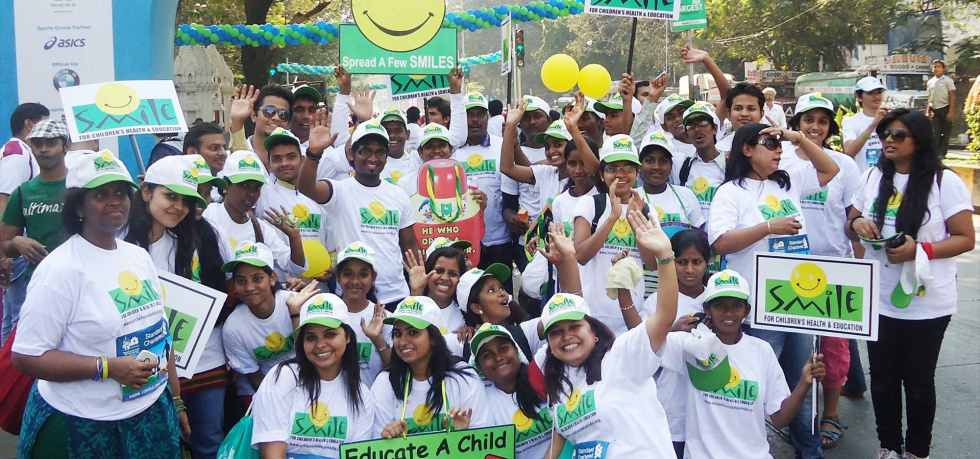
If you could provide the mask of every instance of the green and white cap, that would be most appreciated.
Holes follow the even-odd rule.
[[[817,92],[813,93],[805,94],[799,98],[795,110],[796,114],[808,112],[807,111],[820,108],[828,110],[833,117],[834,111],[833,101],[832,103],[829,99],[823,97],[821,93]]]
[[[383,139],[386,144],[390,142],[387,131],[381,124],[379,120],[375,118],[372,118],[358,125],[355,129],[351,137],[351,142],[352,144],[356,143],[368,135],[374,135]]]
[[[672,154],[674,147],[672,140],[665,136],[664,132],[658,130],[653,132],[652,132],[645,136],[641,145],[640,152],[641,155],[648,147],[659,147],[665,150],[668,154],[668,158],[673,159]]]
[[[429,141],[435,139],[440,139],[450,143],[448,130],[440,124],[434,123],[429,123],[422,128],[422,133],[419,145],[419,149]]]
[[[683,123],[685,123],[689,120],[695,117],[709,117],[713,122],[716,127],[720,129],[721,124],[717,116],[715,106],[709,103],[700,101],[690,106],[683,114]]]
[[[525,112],[529,112],[537,110],[541,110],[547,113],[550,111],[550,106],[544,100],[539,97],[528,95],[522,96],[522,103],[527,104],[527,109],[526,107]]]
[[[469,298],[472,292],[472,289],[479,280],[485,277],[493,277],[497,279],[502,283],[511,277],[511,269],[504,264],[500,263],[493,263],[484,270],[477,268],[470,269],[461,276],[458,282],[456,295],[457,303],[462,311],[468,311]]]
[[[338,256],[337,266],[339,266],[349,259],[357,259],[362,261],[373,267],[375,266],[374,258],[375,252],[372,248],[359,241],[354,241],[340,252]]]
[[[407,115],[401,110],[396,107],[391,107],[383,112],[381,116],[380,121],[382,123],[389,121],[400,121],[407,127],[408,124],[407,119]]]
[[[560,293],[552,296],[542,308],[541,321],[544,325],[544,329],[546,330],[559,321],[570,320],[580,320],[591,313],[585,299],[577,295],[565,293]]]
[[[457,239],[455,240],[440,236],[432,240],[432,241],[425,251],[426,260],[437,250],[441,248],[451,247],[456,249],[465,254],[465,250],[471,248],[472,244],[468,241]]]
[[[734,270],[726,269],[716,273],[709,278],[706,290],[706,302],[721,297],[730,297],[748,300],[750,293],[748,281]]]
[[[464,95],[464,105],[465,109],[476,108],[482,108],[488,110],[488,100],[482,93],[478,92],[471,92]]]
[[[617,92],[611,95],[607,101],[596,102],[595,106],[596,110],[600,112],[605,114],[610,110],[623,110],[624,104],[623,100],[622,95]]]
[[[312,86],[306,85],[302,85],[293,89],[293,93],[295,97],[306,95],[311,97],[315,99],[318,103],[323,102],[323,97],[319,90]]]
[[[281,127],[277,127],[265,140],[263,144],[267,152],[270,151],[273,146],[278,144],[287,143],[295,145],[299,149],[301,145],[300,140],[290,131]]]
[[[197,154],[198,155],[188,155],[186,156],[194,165],[197,169],[197,178],[198,184],[208,183],[209,182],[221,189],[227,188],[227,183],[222,179],[214,176],[210,167],[205,158],[201,155]]]
[[[696,329],[692,331],[693,338],[686,341],[683,347],[683,356],[692,385],[700,391],[713,392],[725,387],[732,379],[732,372],[726,347],[717,337],[714,333],[707,332],[703,333]]]
[[[178,194],[194,198],[199,206],[203,208],[207,206],[206,202],[197,191],[199,170],[190,159],[184,156],[167,156],[153,163],[146,171],[144,182],[163,186]]]
[[[108,150],[104,150],[99,153],[80,156],[69,169],[66,179],[66,188],[95,188],[105,184],[118,181],[125,182],[131,186],[138,187],[123,163]]]
[[[253,152],[245,150],[240,150],[230,154],[220,175],[227,181],[232,184],[236,184],[251,180],[258,181],[264,184],[267,183],[266,178],[267,173],[263,164],[257,155]]]
[[[552,123],[545,131],[537,134],[534,139],[535,143],[539,144],[543,144],[546,137],[552,137],[568,141],[572,141],[572,137],[564,121],[562,120],[557,120]]]
[[[476,361],[476,357],[482,346],[499,337],[503,337],[511,341],[517,352],[522,363],[528,363],[524,355],[513,336],[506,328],[499,325],[484,323],[477,330],[470,343],[471,351],[471,365],[477,369]]]
[[[600,117],[601,119],[605,119],[605,115],[597,111],[595,106],[597,102],[595,99],[586,96],[585,99],[586,105],[585,112],[593,113]],[[563,114],[567,112],[574,104],[567,104],[563,109]]]
[[[236,266],[243,263],[258,267],[265,267],[274,268],[274,259],[271,251],[265,244],[256,242],[246,241],[240,244],[235,250],[234,259],[223,264],[221,269],[225,272],[233,272]]]
[[[299,327],[309,324],[318,324],[330,328],[338,328],[345,324],[349,324],[349,315],[348,308],[342,299],[333,294],[327,293],[321,293],[313,296],[302,305],[301,309]]]
[[[664,101],[660,103],[657,109],[658,120],[662,123],[665,115],[678,106],[682,106],[686,109],[691,107],[695,103],[693,100],[687,99],[675,93],[668,96]]]
[[[431,298],[424,296],[409,296],[400,302],[393,313],[387,316],[383,321],[386,324],[393,324],[397,321],[402,321],[420,330],[425,328],[438,322],[439,307]]]
[[[600,150],[599,158],[601,162],[609,163],[617,161],[628,161],[640,165],[638,153],[635,145],[631,137],[623,134],[619,134],[611,137],[606,140]]]

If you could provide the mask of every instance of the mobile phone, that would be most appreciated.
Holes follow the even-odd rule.
[[[704,312],[697,312],[692,315],[698,320],[692,324],[695,325],[695,326],[699,324],[704,323],[707,316],[708,315]]]
[[[903,231],[899,231],[892,240],[887,243],[887,248],[897,248],[902,246],[905,242],[905,236]]]
[[[159,357],[151,351],[144,349],[137,355],[136,359],[141,362],[159,364]]]

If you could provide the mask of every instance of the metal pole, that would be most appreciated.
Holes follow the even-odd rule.
[[[508,105],[512,104],[513,78],[514,70],[512,67],[512,71],[507,75],[507,80],[506,99]]]
[[[694,79],[694,67],[693,63],[688,65],[688,79],[689,99],[697,101],[699,98],[699,94],[696,94],[697,88]],[[686,32],[687,43],[692,45],[693,39],[691,29]]]
[[[627,67],[626,74],[632,74],[632,68],[634,53],[636,35],[638,20],[637,22],[637,18],[633,18],[632,21],[631,36],[630,40]]]
[[[521,99],[523,96],[521,85],[521,67],[516,67],[514,73],[516,93],[516,99]]]
[[[146,170],[138,145],[135,135],[128,135],[137,163],[140,174],[145,176]]]

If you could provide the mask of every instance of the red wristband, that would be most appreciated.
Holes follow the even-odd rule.
[[[933,249],[931,243],[927,242],[924,242],[920,244],[927,255],[927,256],[929,260],[933,260],[934,258]]]

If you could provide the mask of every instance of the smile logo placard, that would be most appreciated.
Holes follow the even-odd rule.
[[[396,52],[405,52],[415,50],[429,43],[440,30],[446,13],[445,0],[418,0],[395,2],[388,0],[352,0],[351,7],[354,20],[362,34],[373,44],[385,50]]]

